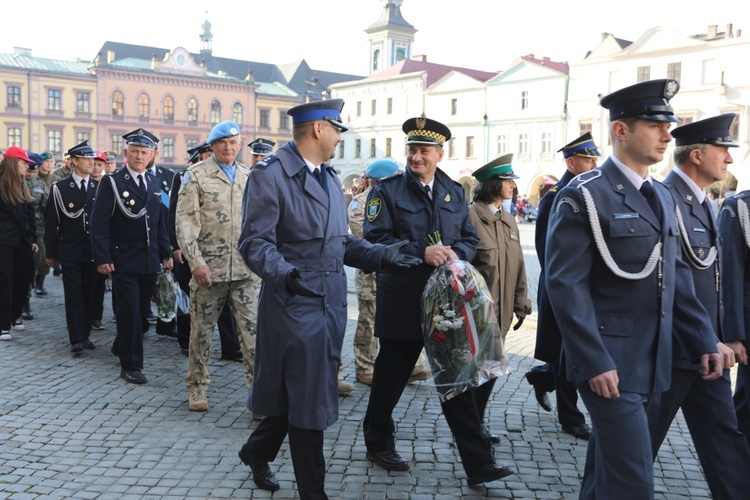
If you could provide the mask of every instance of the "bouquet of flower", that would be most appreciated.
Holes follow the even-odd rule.
[[[175,318],[178,308],[186,314],[189,310],[189,298],[181,289],[175,281],[173,273],[162,270],[157,274],[157,279],[155,293],[155,297],[157,305],[157,316],[161,321],[168,322]]]
[[[442,402],[506,373],[507,365],[501,334],[490,293],[483,277],[470,263],[460,260],[453,260],[438,266],[428,280],[422,296],[422,322],[425,348],[434,376],[433,380]]]

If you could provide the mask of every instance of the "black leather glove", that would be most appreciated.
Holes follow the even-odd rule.
[[[381,267],[384,269],[406,269],[417,266],[423,262],[422,259],[406,254],[400,253],[400,249],[407,245],[408,241],[404,240],[399,243],[386,246],[386,247],[382,255]]]
[[[326,296],[325,292],[320,291],[310,288],[300,276],[300,271],[296,268],[292,268],[287,274],[285,280],[288,291],[293,295],[298,295],[315,298],[321,298]]]
[[[515,331],[519,329],[522,325],[524,321],[526,316],[516,315],[518,319],[518,320],[513,327],[514,332]]]

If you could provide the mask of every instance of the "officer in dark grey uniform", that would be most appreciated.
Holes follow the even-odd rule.
[[[562,335],[567,377],[576,383],[593,422],[580,499],[632,498],[653,499],[653,456],[645,406],[653,396],[670,388],[673,330],[682,337],[691,360],[701,360],[701,374],[708,379],[721,377],[722,359],[717,350],[714,331],[706,311],[695,296],[692,276],[681,256],[674,201],[665,187],[649,178],[649,166],[662,160],[671,138],[669,127],[676,119],[668,102],[680,89],[676,80],[655,80],[636,84],[605,96],[600,104],[609,110],[613,155],[600,167],[579,176],[558,193],[550,218],[546,252],[547,291]]]
[[[652,448],[655,457],[677,412],[681,407],[713,498],[741,500],[750,496],[750,452],[738,425],[732,402],[729,368],[734,364],[734,352],[722,343],[719,347],[725,351],[724,376],[712,381],[703,381],[698,372],[700,366],[691,362],[681,336],[674,335],[673,364],[670,390],[653,397],[648,407],[649,423],[652,430]],[[686,124],[671,131],[677,146],[674,152],[675,167],[664,182],[674,198],[678,212],[678,226],[681,238],[683,258],[690,267],[695,284],[696,295],[707,311],[716,335],[722,339],[722,301],[720,283],[721,245],[715,215],[708,203],[704,187],[723,178],[727,167],[733,160],[728,148],[739,146],[732,141],[729,129],[735,117],[734,112]]]

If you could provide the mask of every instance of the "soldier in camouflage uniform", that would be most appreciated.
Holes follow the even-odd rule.
[[[365,273],[357,268],[355,278],[355,283],[358,300],[358,320],[353,344],[356,378],[363,383],[371,386],[378,346],[378,341],[374,334],[376,294],[376,273]],[[362,178],[361,191],[354,196],[347,210],[350,230],[355,237],[362,238],[366,201],[372,186],[376,184],[378,180],[395,174],[398,170],[398,164],[389,160],[377,160],[367,167],[366,171]],[[426,361],[421,354],[410,376],[409,382],[428,379],[429,373],[425,365]]]
[[[242,145],[239,135],[239,125],[230,121],[223,121],[213,128],[207,141],[212,146],[213,156],[190,167],[183,177],[177,206],[176,234],[179,245],[188,262],[193,275],[190,283],[191,309],[191,329],[189,347],[189,370],[186,380],[189,396],[189,410],[204,411],[208,410],[207,389],[211,379],[208,369],[211,338],[221,311],[227,300],[234,313],[249,387],[252,380],[254,366],[255,328],[260,279],[250,271],[237,250],[242,220],[242,198],[249,170],[237,162],[236,158]]]
[[[35,162],[29,165],[25,176],[28,187],[33,199],[32,204],[33,208],[38,241],[39,250],[34,255],[34,270],[33,274],[36,275],[41,266],[41,262],[45,262],[45,248],[43,240],[44,232],[44,213],[49,193],[49,189],[43,179],[39,179],[37,175],[39,168],[43,161],[40,155],[33,153],[29,153],[29,158]],[[31,290],[34,282],[31,282],[23,310],[22,320],[33,320],[33,315],[30,305]],[[37,295],[46,295],[46,291],[39,293],[39,280],[37,277]]]

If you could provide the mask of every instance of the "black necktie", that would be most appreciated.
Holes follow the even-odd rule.
[[[660,222],[662,217],[661,207],[660,203],[653,187],[649,181],[644,181],[640,189],[641,194],[645,197],[653,212],[656,216]]]
[[[424,191],[428,197],[428,198],[432,199],[430,186],[428,185],[424,185],[424,188],[423,186]]]
[[[85,179],[81,179],[80,186],[81,191],[84,193],[86,192],[86,188],[85,186],[86,182]]]
[[[142,174],[137,175],[139,187],[144,198],[146,198],[146,185]]]
[[[328,195],[328,187],[324,177],[321,172],[322,168],[322,166],[313,170],[313,173],[315,177],[318,181],[323,189]]]
[[[710,221],[715,220],[714,214],[712,209],[708,202],[708,198],[703,200],[702,205],[708,216],[709,220]]]

